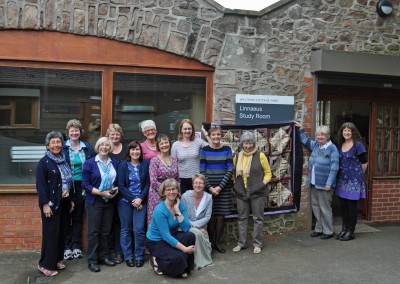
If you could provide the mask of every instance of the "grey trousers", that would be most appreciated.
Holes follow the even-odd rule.
[[[266,204],[266,197],[258,197],[245,200],[237,199],[238,221],[238,227],[239,235],[238,246],[242,247],[242,248],[246,246],[247,234],[248,221],[250,210],[251,209],[253,217],[254,224],[253,233],[253,246],[262,248],[263,233],[264,219],[264,208]]]
[[[315,232],[321,232],[324,234],[330,235],[333,234],[333,217],[331,205],[332,200],[333,192],[332,190],[328,191],[316,189],[312,184],[311,189],[311,201],[313,213],[316,219]]]

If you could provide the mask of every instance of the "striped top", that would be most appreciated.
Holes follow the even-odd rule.
[[[189,147],[183,147],[180,141],[174,142],[171,149],[171,156],[178,160],[178,170],[180,178],[192,178],[194,174],[198,173],[200,172],[199,167],[199,154],[201,147],[208,145],[207,142],[199,138],[195,138],[192,142]]]
[[[231,177],[233,170],[233,166],[232,151],[229,146],[224,146],[218,149],[214,149],[209,146],[206,146],[200,150],[200,171],[206,178],[206,189],[211,187],[220,186],[223,190],[226,186],[231,184]]]

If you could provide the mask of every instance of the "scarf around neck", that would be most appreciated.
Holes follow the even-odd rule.
[[[236,165],[236,177],[241,176],[242,176],[247,179],[250,175],[250,169],[253,155],[257,152],[257,148],[256,147],[250,152],[248,152],[248,153],[243,150],[239,152],[238,159]],[[246,163],[243,167],[243,159],[245,155],[247,158]]]
[[[69,192],[71,187],[72,187],[73,181],[71,169],[65,159],[64,155],[60,152],[60,157],[56,157],[48,150],[46,150],[45,155],[56,163],[60,171],[62,180],[62,196],[65,197],[69,196]]]

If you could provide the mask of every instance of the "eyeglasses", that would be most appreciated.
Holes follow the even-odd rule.
[[[165,192],[172,192],[177,191],[177,188],[167,188],[166,187]]]
[[[204,185],[205,183],[201,181],[197,181],[192,184],[196,185]]]
[[[147,133],[154,132],[157,130],[153,128],[152,129],[148,129],[143,132]]]

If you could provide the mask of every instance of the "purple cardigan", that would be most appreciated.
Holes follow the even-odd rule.
[[[86,200],[88,204],[93,205],[96,196],[92,194],[93,187],[94,188],[99,188],[99,187],[101,183],[101,174],[94,157],[92,159],[86,160],[83,166],[82,177],[82,188],[85,190],[86,194]],[[118,163],[115,159],[114,159],[111,158],[111,161],[114,168],[117,173]],[[118,182],[117,176],[114,182],[114,186],[117,186]]]

